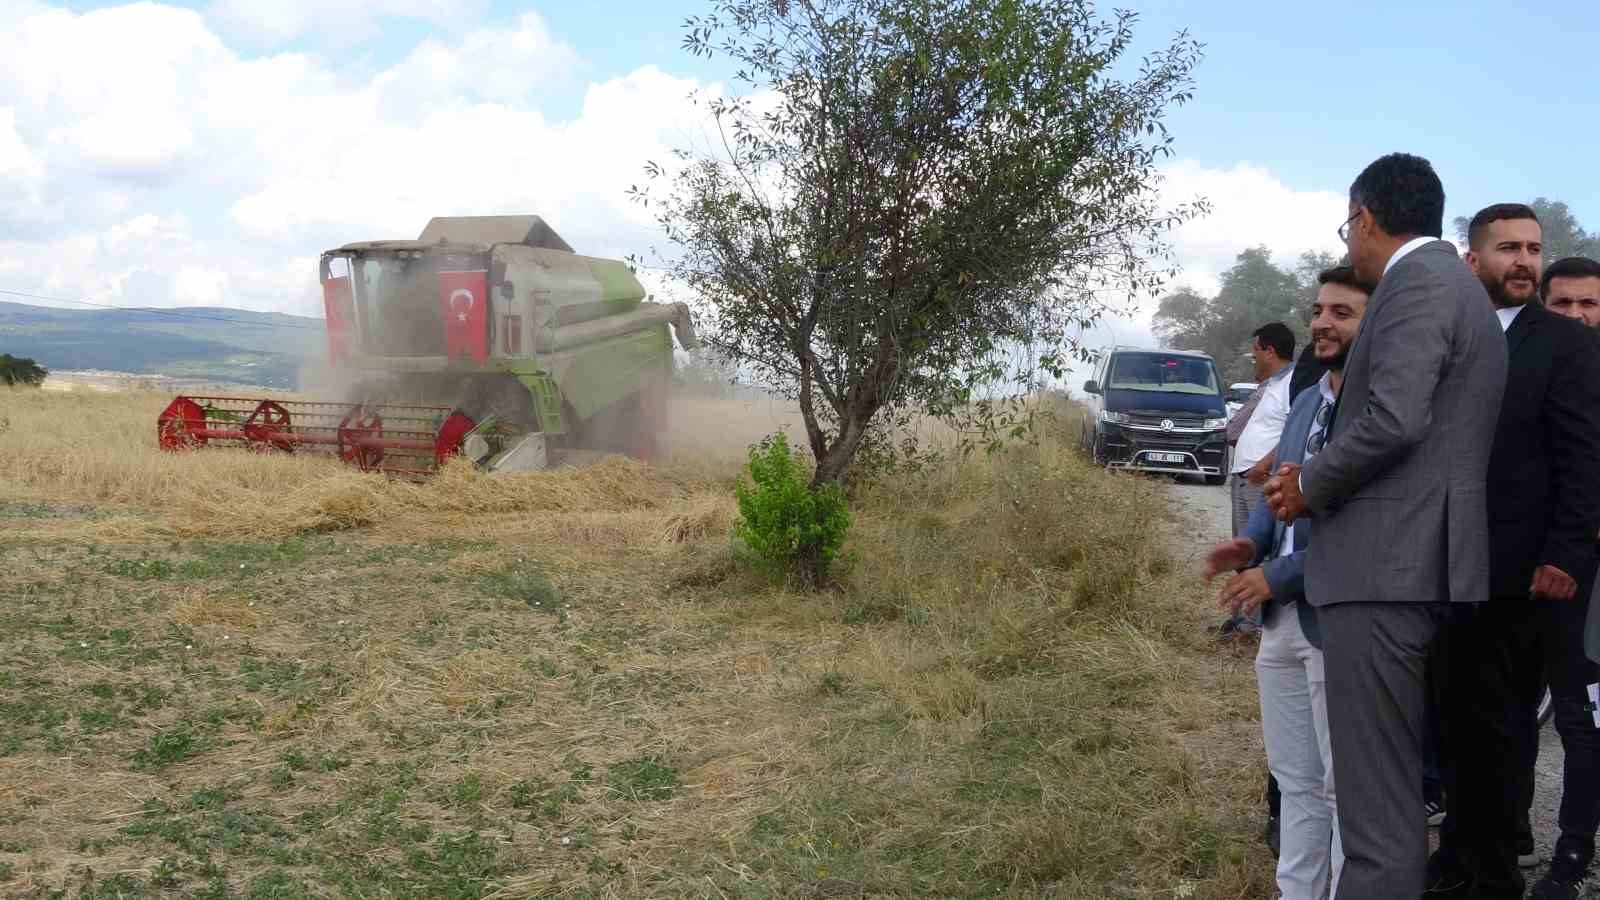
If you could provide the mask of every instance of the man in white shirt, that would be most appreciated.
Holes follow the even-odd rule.
[[[1268,477],[1272,454],[1277,443],[1290,407],[1290,384],[1293,367],[1295,337],[1284,323],[1274,322],[1262,326],[1253,333],[1251,350],[1258,387],[1256,392],[1235,417],[1243,425],[1231,424],[1228,435],[1235,443],[1231,467],[1232,533],[1236,537],[1242,532],[1253,508],[1260,501],[1262,486]]]

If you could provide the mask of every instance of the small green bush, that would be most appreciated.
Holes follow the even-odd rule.
[[[741,482],[735,490],[740,516],[735,525],[736,534],[767,564],[786,570],[812,586],[822,583],[842,544],[851,521],[847,501],[838,485],[830,482],[815,492],[809,488],[802,466],[791,451],[784,433],[777,433],[751,447],[747,469],[750,484]]]

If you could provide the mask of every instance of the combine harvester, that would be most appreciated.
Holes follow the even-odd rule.
[[[330,364],[350,384],[341,401],[177,396],[158,418],[158,443],[167,451],[224,444],[285,452],[328,451],[363,469],[405,476],[425,476],[459,453],[489,471],[542,469],[564,450],[610,451],[650,458],[662,426],[673,367],[672,333],[686,350],[698,345],[686,305],[645,303],[645,291],[625,263],[579,255],[537,216],[434,218],[415,241],[357,242],[323,253],[320,260]]]

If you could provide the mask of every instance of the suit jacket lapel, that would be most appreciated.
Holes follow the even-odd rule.
[[[1508,345],[1508,353],[1514,355],[1527,336],[1536,329],[1541,322],[1537,321],[1547,312],[1536,301],[1530,300],[1516,316],[1506,334]]]

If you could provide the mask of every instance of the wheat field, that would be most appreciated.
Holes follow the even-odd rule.
[[[330,459],[222,450],[169,454],[155,448],[154,421],[167,395],[4,391],[0,409],[0,895],[103,897],[1270,897],[1271,864],[1257,839],[1259,751],[1249,661],[1206,645],[1200,591],[1153,537],[1181,528],[1154,483],[1093,470],[1071,451],[1074,422],[1060,421],[1033,446],[929,464],[856,484],[845,566],[831,590],[799,593],[746,564],[732,534],[739,463],[749,442],[796,421],[783,405],[680,397],[665,462],[605,458],[591,465],[493,478],[456,465],[420,485],[353,471]]]

